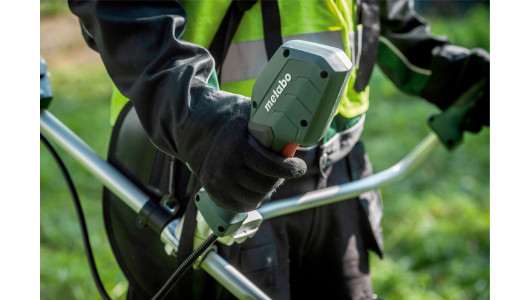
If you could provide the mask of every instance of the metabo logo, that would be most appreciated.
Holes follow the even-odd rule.
[[[290,81],[292,76],[288,73],[286,73],[284,77],[285,78],[278,81],[279,85],[275,88],[273,89],[273,93],[270,97],[265,106],[265,109],[269,112],[280,96]]]

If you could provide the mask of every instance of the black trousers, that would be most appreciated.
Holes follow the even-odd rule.
[[[219,253],[273,299],[372,299],[372,289],[368,257],[368,249],[379,251],[367,216],[369,203],[381,204],[380,191],[370,191],[356,198],[267,220],[254,237],[239,245],[219,246]],[[310,168],[310,173],[300,179],[288,181],[279,189],[274,198],[279,199],[326,187],[353,181],[371,174],[372,169],[362,143],[358,143],[348,156],[325,169],[325,175],[316,168]],[[219,289],[201,289],[204,293],[199,297],[206,299],[216,298],[233,299],[229,292]],[[214,291],[215,295],[208,294],[205,290]]]

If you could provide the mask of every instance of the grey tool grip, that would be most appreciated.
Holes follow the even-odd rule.
[[[204,188],[201,188],[197,193],[195,197],[195,203],[205,221],[216,236],[221,237],[231,235],[236,232],[240,228],[247,217],[248,213],[237,213],[221,207],[214,203],[214,202]]]

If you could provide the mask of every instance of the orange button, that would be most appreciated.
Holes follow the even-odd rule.
[[[289,143],[285,145],[281,152],[281,154],[284,158],[285,157],[293,158],[299,144],[295,143]]]

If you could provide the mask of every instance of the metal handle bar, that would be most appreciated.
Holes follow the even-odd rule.
[[[259,209],[263,220],[352,198],[365,192],[399,180],[407,175],[429,156],[440,142],[436,134],[431,133],[422,141],[404,158],[392,167],[362,179],[353,182],[309,192],[301,195],[272,202]],[[116,195],[135,212],[139,213],[145,205],[149,203],[149,197],[133,184],[123,175],[99,156],[83,141],[49,112],[43,109],[40,116],[40,127],[42,132],[77,161],[91,174]],[[239,299],[271,299],[243,275],[215,252],[210,250],[201,262],[200,266]],[[171,221],[162,231],[160,239],[176,251],[180,242],[174,230],[180,219]]]
[[[258,210],[262,216],[264,220],[287,214],[296,212],[352,198],[370,190],[376,189],[393,182],[400,180],[414,170],[427,157],[428,157],[440,142],[436,134],[431,132],[405,157],[395,165],[387,169],[367,177],[355,181],[310,192],[300,195],[272,202],[265,205]]]
[[[92,175],[128,205],[134,212],[139,213],[144,206],[149,202],[149,197],[127,179],[124,175],[109,164],[94,151],[82,140],[47,110],[42,110],[40,116],[40,130],[46,137],[54,142],[79,163]]]

